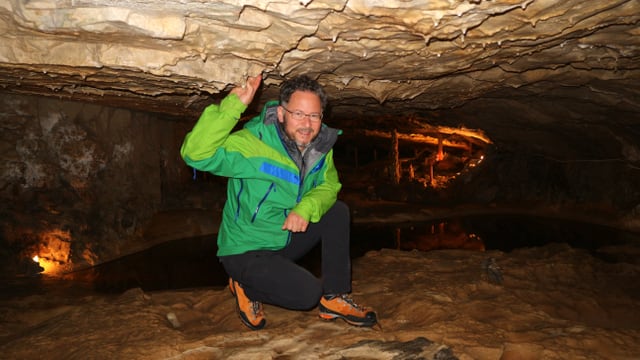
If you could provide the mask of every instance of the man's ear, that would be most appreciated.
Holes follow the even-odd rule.
[[[284,122],[284,110],[282,106],[278,106],[277,109],[277,114],[278,120],[281,124],[282,123]]]

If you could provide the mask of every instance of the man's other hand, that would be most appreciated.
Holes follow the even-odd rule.
[[[308,226],[308,221],[299,215],[292,211],[288,215],[282,227],[283,230],[288,230],[292,232],[305,232]]]

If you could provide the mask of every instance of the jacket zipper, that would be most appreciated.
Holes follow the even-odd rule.
[[[259,202],[255,210],[251,220],[252,224],[254,222],[256,218],[261,206],[267,198],[269,194],[270,194],[272,190],[275,191],[275,183],[272,182],[269,188],[263,197]]]
[[[240,196],[243,190],[244,186],[244,182],[241,178],[240,181],[240,188],[236,196],[237,209],[236,210],[235,217],[235,221],[237,221],[239,217],[240,209]]]
[[[305,175],[306,166],[304,156],[302,156],[301,159],[301,165],[299,171],[299,180],[298,193],[296,201],[297,204],[301,201],[303,185],[304,181]]]
[[[288,234],[286,243],[285,247],[289,245],[290,241],[291,241],[292,233],[291,231],[288,231]],[[288,209],[283,209],[284,217],[285,220],[287,218],[289,213]]]
[[[301,201],[303,185],[305,176],[303,172],[305,171],[306,165],[304,161],[304,158],[302,158],[302,168],[300,171],[300,179],[298,191],[297,202]],[[316,163],[309,173],[309,174],[306,175],[310,175],[318,171],[322,164],[326,156],[322,156]],[[313,183],[312,188],[315,188],[317,185],[317,179],[314,179]]]

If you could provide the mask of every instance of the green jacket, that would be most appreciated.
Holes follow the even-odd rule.
[[[280,136],[281,128],[277,120],[277,101],[268,102],[260,114],[245,124],[243,129],[231,133],[246,107],[235,94],[230,94],[218,105],[210,105],[203,112],[191,132],[187,134],[181,148],[181,154],[186,163],[193,168],[229,178],[227,190],[227,199],[223,210],[222,221],[218,235],[218,256],[238,254],[253,250],[277,250],[286,246],[290,238],[290,232],[281,229],[290,210],[311,222],[317,222],[334,204],[341,186],[333,160],[333,146],[340,131],[323,124],[320,133],[302,156],[293,143],[286,141]]]

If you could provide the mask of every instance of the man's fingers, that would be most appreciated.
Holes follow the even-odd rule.
[[[308,222],[294,213],[290,213],[283,225],[282,230],[288,230],[292,232],[305,232],[308,226]]]
[[[231,93],[236,94],[245,105],[249,105],[253,100],[253,98],[260,84],[262,78],[261,74],[254,77],[248,77],[245,82],[245,84],[241,86],[237,86],[231,90]]]
[[[262,77],[262,75],[258,75],[253,77],[248,77],[245,83],[242,87],[242,89],[252,93],[252,96],[260,85],[260,84]]]
[[[262,79],[262,75],[261,74],[254,77],[249,77],[247,81],[252,88],[257,89],[259,86]]]

